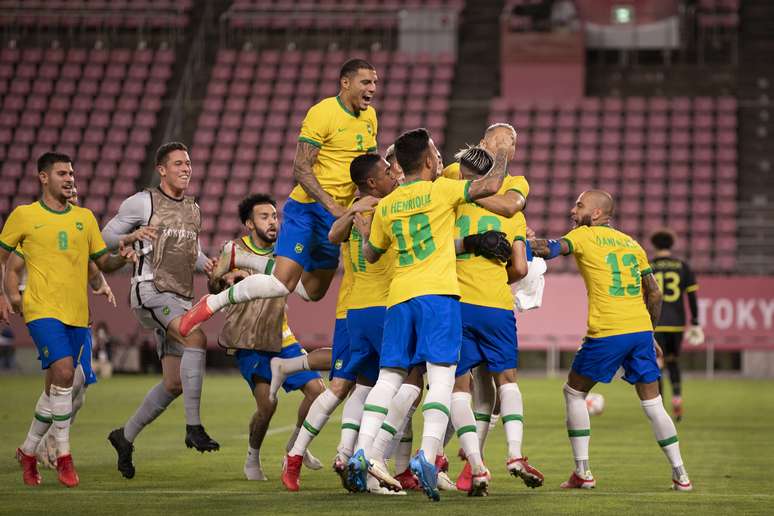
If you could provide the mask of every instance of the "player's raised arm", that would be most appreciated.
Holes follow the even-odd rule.
[[[660,290],[653,274],[650,271],[641,277],[642,285],[642,293],[644,301],[652,323],[655,326],[659,320],[661,314],[662,294]]]
[[[320,149],[319,147],[306,141],[298,141],[296,153],[293,164],[293,174],[295,179],[305,192],[332,214],[338,218],[344,213],[344,208],[337,204],[331,195],[324,190],[313,171],[313,165],[317,159]]]
[[[526,200],[522,194],[514,190],[510,190],[505,193],[479,199],[475,202],[480,206],[498,215],[509,218],[514,216],[517,213],[523,210],[526,204]]]
[[[491,196],[496,194],[502,185],[507,169],[508,153],[513,144],[512,136],[508,135],[502,135],[497,138],[496,143],[495,162],[491,170],[484,176],[471,182],[468,192],[468,197],[471,201]]]

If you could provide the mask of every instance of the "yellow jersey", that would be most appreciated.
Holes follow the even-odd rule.
[[[453,162],[444,168],[442,172],[442,176],[451,179],[463,179],[460,169],[460,165],[459,162]]]
[[[286,305],[283,317],[281,347],[284,348],[294,344],[298,342],[296,338],[290,329],[288,322],[287,305]],[[244,244],[254,253],[260,256],[270,256],[274,255],[274,247],[273,245],[267,248],[257,247],[249,235],[246,235],[241,238]],[[266,274],[271,274],[275,262],[271,259],[266,269]]]
[[[482,306],[512,310],[513,306],[513,295],[508,284],[508,276],[505,265],[496,260],[486,258],[469,253],[457,255],[456,269],[461,295],[460,302]],[[493,213],[473,203],[467,203],[459,206],[456,211],[455,237],[460,239],[472,234],[478,234],[491,230],[504,232],[509,241],[526,240],[526,220],[522,212],[518,212],[511,219]],[[507,176],[497,194],[501,194],[514,189],[523,195],[529,191],[528,183],[523,176]]]
[[[637,242],[629,236],[608,226],[580,226],[571,231],[563,237],[574,256],[587,290],[588,300],[588,331],[587,336],[595,338],[653,330],[651,320],[642,296],[641,277],[653,273],[645,253]]]
[[[313,166],[313,172],[323,189],[341,206],[348,206],[354,196],[356,188],[351,179],[349,167],[352,160],[363,153],[376,151],[377,147],[376,137],[378,128],[376,112],[371,106],[356,115],[347,109],[338,97],[326,98],[310,108],[302,124],[298,141],[308,143],[321,149]],[[289,197],[301,203],[315,202],[300,185],[296,185]]]
[[[353,224],[349,237],[352,269],[353,269],[353,284],[348,306],[349,310],[379,306],[386,306],[389,292],[395,258],[392,250],[388,250],[376,263],[372,264],[367,261],[363,255],[362,250],[363,237]]]
[[[455,209],[461,204],[471,201],[468,195],[470,181],[459,181],[441,177],[433,181],[418,180],[402,184],[379,202],[376,208],[368,244],[378,253],[386,253],[390,248],[394,253],[393,264],[394,268],[387,305],[392,306],[412,298],[425,295],[460,295],[456,274],[454,236]]]
[[[353,268],[352,259],[350,253],[350,242],[345,242],[341,244],[341,257],[343,273],[337,297],[336,310],[335,319],[341,319],[346,318],[350,298],[353,288]]]
[[[88,209],[68,204],[64,211],[55,211],[45,205],[42,200],[35,203],[19,206],[11,212],[0,235],[0,246],[10,252],[22,245],[28,277],[23,297],[23,314],[26,323],[43,318],[54,318],[67,325],[79,327],[88,327],[89,315],[87,288],[89,259],[95,259],[108,251],[93,213]]]

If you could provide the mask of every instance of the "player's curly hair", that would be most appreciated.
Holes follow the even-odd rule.
[[[650,239],[653,246],[658,250],[666,250],[670,249],[674,246],[676,239],[676,235],[671,229],[663,228],[656,231],[652,234]]]
[[[244,198],[239,204],[238,209],[239,216],[242,223],[245,224],[247,220],[251,217],[254,206],[264,204],[270,204],[276,208],[276,201],[269,194],[257,193]]]
[[[462,149],[455,155],[455,159],[462,165],[473,171],[479,175],[483,175],[489,172],[494,165],[494,157],[485,149],[479,146],[469,146],[469,147]]]

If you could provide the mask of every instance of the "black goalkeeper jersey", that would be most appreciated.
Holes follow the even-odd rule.
[[[660,257],[652,260],[651,264],[654,275],[663,295],[663,303],[660,318],[654,331],[661,332],[682,332],[686,324],[685,294],[698,290],[696,279],[688,264],[684,261],[671,257]]]

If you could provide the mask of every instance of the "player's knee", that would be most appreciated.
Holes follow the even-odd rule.
[[[50,366],[51,372],[51,383],[63,387],[71,387],[73,383],[75,370],[72,366],[72,361],[68,358],[60,360]]]
[[[505,384],[512,383],[516,382],[516,369],[506,369],[508,370],[492,374],[495,381],[495,385],[499,388],[501,386]]]
[[[330,382],[329,388],[334,395],[338,398],[342,400],[346,398],[350,391],[353,385],[353,382],[339,378],[335,378]]]
[[[164,378],[163,382],[164,388],[168,393],[176,397],[182,394],[182,384],[179,378],[176,379],[172,378]]]
[[[307,383],[304,390],[304,394],[308,399],[313,400],[317,398],[321,394],[325,391],[325,386],[322,379],[318,378]]]

